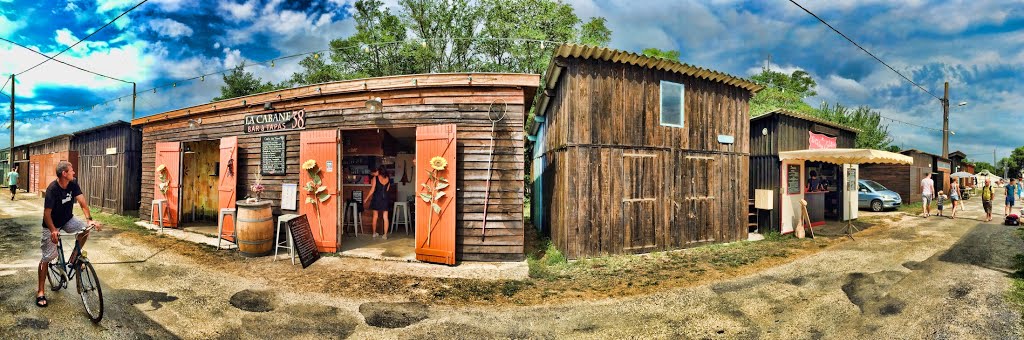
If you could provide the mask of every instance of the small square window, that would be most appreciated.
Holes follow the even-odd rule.
[[[684,98],[685,88],[683,84],[666,81],[661,81],[660,86],[660,119],[661,125],[677,127],[684,127]]]

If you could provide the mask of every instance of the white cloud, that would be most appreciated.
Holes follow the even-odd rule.
[[[256,1],[250,1],[243,3],[236,3],[230,0],[228,1],[221,2],[217,5],[219,10],[227,12],[232,19],[237,22],[249,20],[255,17],[256,13]]]
[[[193,30],[185,24],[171,19],[160,18],[150,20],[147,24],[148,28],[162,37],[177,38],[184,36],[190,36],[193,34]]]
[[[28,24],[23,21],[13,21],[9,19],[0,12],[0,36],[12,37],[14,33],[23,28]]]

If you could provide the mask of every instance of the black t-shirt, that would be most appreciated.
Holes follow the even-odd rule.
[[[82,194],[81,190],[78,184],[74,181],[69,182],[66,189],[60,187],[57,181],[53,181],[46,189],[44,204],[44,208],[48,209],[52,209],[51,214],[51,218],[55,227],[59,229],[67,223],[73,216],[73,207],[77,196]],[[43,227],[48,228],[43,221]]]

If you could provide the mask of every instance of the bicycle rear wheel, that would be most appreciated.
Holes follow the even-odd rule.
[[[102,293],[99,280],[93,267],[87,260],[79,258],[82,261],[77,270],[77,286],[87,313],[92,321],[97,324],[103,318],[103,302]]]
[[[48,265],[48,275],[47,275],[49,284],[52,291],[57,291],[63,288],[64,280],[63,272],[62,267],[59,261],[53,259]]]

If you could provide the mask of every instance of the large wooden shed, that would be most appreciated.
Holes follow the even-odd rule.
[[[554,245],[572,259],[606,254],[637,253],[748,239],[746,229],[748,154],[748,101],[761,86],[738,77],[677,62],[606,48],[576,45],[563,45],[557,48],[543,83],[545,88],[529,131],[533,140],[533,219],[542,233],[549,234]]]
[[[450,264],[460,260],[523,260],[525,238],[523,217],[524,173],[524,112],[528,111],[540,80],[539,75],[517,74],[468,73],[408,75],[334,82],[276,91],[205,104],[136,119],[131,124],[142,127],[142,219],[151,221],[150,205],[154,198],[167,198],[172,208],[164,223],[194,222],[249,195],[257,174],[261,174],[266,191],[261,195],[272,202],[274,214],[307,214],[320,252],[340,252],[345,248],[369,238],[370,215],[357,203],[356,211],[361,211],[360,237],[350,238],[357,230],[348,224],[353,215],[350,206],[368,195],[371,187],[370,170],[381,165],[390,171],[397,188],[390,194],[399,202],[408,202],[413,213],[415,242],[408,242],[417,260]],[[440,188],[439,215],[420,196],[434,157],[443,157],[448,165],[436,174],[445,177],[449,186]],[[313,159],[330,197],[317,207],[306,203],[305,185],[312,177],[299,165]],[[167,196],[156,190],[155,168],[161,164],[166,168],[170,187]],[[394,229],[393,238],[405,237]],[[492,118],[496,119],[492,135]]]
[[[904,203],[917,203],[923,201],[920,181],[931,172],[936,192],[948,188],[950,170],[950,161],[938,155],[928,153],[915,149],[910,149],[899,152],[914,159],[913,165],[867,164],[861,165],[860,172],[861,179],[872,180],[881,184],[887,188],[900,194]]]
[[[18,189],[27,192],[29,188],[29,178],[30,174],[29,172],[30,166],[29,149],[27,144],[24,144],[13,147],[13,166],[17,167],[19,175],[17,183]]]
[[[29,182],[27,188],[28,192],[38,193],[43,196],[47,187],[51,182],[55,181],[57,177],[55,172],[56,166],[60,161],[69,161],[77,172],[79,168],[78,155],[76,151],[71,150],[71,134],[63,134],[27,144],[29,159]]]
[[[132,127],[130,123],[120,120],[72,133],[71,149],[78,154],[80,168],[76,168],[78,182],[87,197],[91,209],[120,214],[138,209],[140,200],[141,166],[141,130]]]

